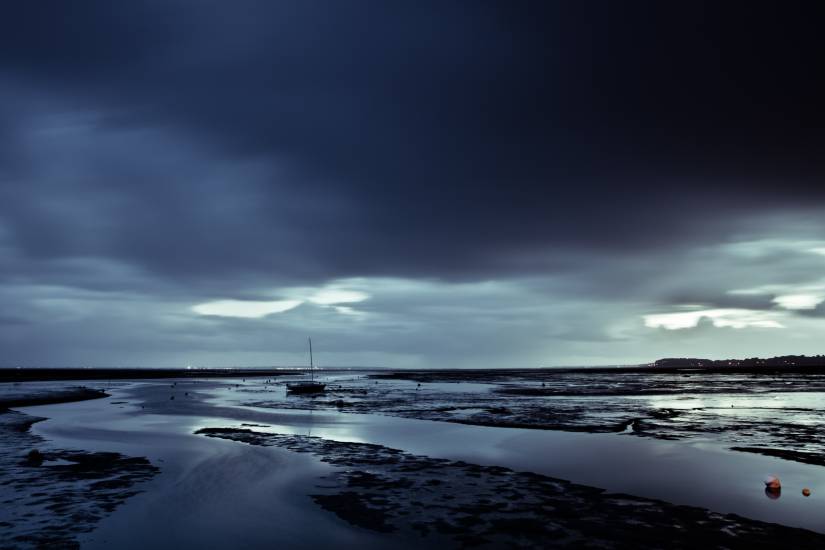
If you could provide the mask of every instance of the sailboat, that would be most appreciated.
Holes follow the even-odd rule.
[[[314,369],[311,338],[308,338],[310,359],[310,371],[311,381],[300,381],[287,383],[287,392],[295,394],[303,394],[324,393],[326,384],[321,382],[316,382],[314,379]]]

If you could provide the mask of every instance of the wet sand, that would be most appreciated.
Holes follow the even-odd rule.
[[[369,375],[370,379],[381,384],[339,384],[323,397],[314,400],[313,406],[362,413],[379,413],[407,417],[485,426],[595,433],[622,433],[665,440],[685,440],[711,437],[736,451],[754,453],[811,464],[825,465],[825,440],[820,435],[825,412],[825,373],[820,369],[808,368],[784,372],[737,369],[725,372],[684,369],[663,372],[659,369],[585,369],[566,371],[407,371]]]
[[[590,404],[588,422],[613,424],[612,410],[597,420],[617,400],[639,400],[650,411],[697,399],[695,388],[706,382],[692,379],[684,394],[657,396],[514,396],[497,389],[536,385],[534,381],[479,380],[415,382],[347,373],[327,377],[333,392],[313,399],[287,397],[280,378],[119,382],[105,386],[111,398],[29,407],[0,416],[25,419],[18,444],[1,444],[15,478],[38,471],[36,505],[12,496],[13,482],[0,487],[17,520],[0,524],[0,541],[24,534],[21,526],[35,530],[26,536],[55,537],[65,546],[178,548],[210,545],[366,548],[486,545],[490,547],[561,543],[659,547],[672,538],[710,547],[742,547],[790,541],[801,547],[823,547],[823,534],[772,524],[776,522],[825,532],[817,510],[825,482],[821,467],[758,454],[726,451],[724,441],[732,432],[707,430],[685,438],[660,438],[634,431],[631,423],[619,432],[586,433],[472,424],[474,415],[499,415],[520,410],[519,400],[545,400],[564,411],[562,401],[597,400],[602,408]],[[797,392],[777,406],[791,423],[816,425],[818,392]],[[770,398],[764,384],[739,393],[697,392],[711,401],[685,415],[725,416],[709,412],[723,398],[758,409],[759,400]],[[764,473],[780,473],[787,487],[781,499],[775,502],[759,494]],[[25,451],[34,446],[43,451],[49,465],[40,468],[24,465]],[[92,484],[106,481],[88,499],[67,497],[66,482],[89,491]],[[12,547],[37,547],[36,538],[20,538]],[[815,491],[808,500],[798,494],[803,483]],[[679,477],[705,475],[698,486]],[[810,406],[793,406],[805,394],[813,400]],[[62,467],[73,474],[51,475],[50,467]],[[65,507],[48,507],[63,498]],[[765,437],[742,434],[743,440]],[[140,540],[130,535],[140,528]]]
[[[196,433],[261,446],[280,446],[295,452],[312,453],[323,461],[342,468],[323,478],[323,493],[311,495],[318,504],[355,526],[382,532],[401,532],[406,538],[434,534],[449,538],[458,546],[522,547],[529,548],[549,546],[658,548],[694,548],[698,547],[747,548],[787,545],[799,548],[821,548],[825,541],[825,535],[746,519],[732,514],[722,515],[706,510],[620,494],[608,494],[601,490],[527,472],[515,472],[507,468],[479,465],[413,455],[378,445],[337,442],[315,437],[281,435],[255,431],[247,428],[205,428]]]
[[[77,546],[76,536],[92,530],[101,518],[113,512],[128,499],[138,493],[137,484],[152,478],[159,470],[143,457],[128,457],[114,452],[89,452],[81,450],[45,448],[45,440],[29,431],[32,425],[45,419],[13,411],[0,412],[0,500],[0,548],[69,548]]]
[[[0,410],[40,405],[63,403],[103,398],[108,396],[105,391],[84,387],[67,387],[61,388],[45,389],[41,391],[32,391],[28,388],[19,391],[9,390],[5,391],[0,397]]]

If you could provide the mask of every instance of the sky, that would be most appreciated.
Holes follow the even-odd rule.
[[[679,356],[720,358],[825,353],[825,128],[822,17],[803,2],[728,2],[262,1],[177,0],[118,2],[18,2],[4,6],[0,24],[0,366],[251,366],[304,364],[307,337],[312,335],[319,365],[437,368],[632,364]]]

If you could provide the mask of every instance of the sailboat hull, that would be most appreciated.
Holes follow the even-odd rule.
[[[311,338],[308,338],[310,361],[310,381],[302,381],[287,383],[287,392],[294,394],[315,394],[324,392],[326,384],[314,381],[314,363],[312,353],[312,343]]]
[[[324,393],[326,384],[318,382],[296,382],[287,384],[287,392],[295,394],[301,394]]]

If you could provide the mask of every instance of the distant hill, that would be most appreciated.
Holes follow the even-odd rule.
[[[808,356],[802,355],[789,355],[769,358],[757,358],[716,360],[697,358],[665,358],[655,361],[654,367],[669,368],[746,368],[765,367],[770,368],[793,367],[825,367],[825,355]]]

